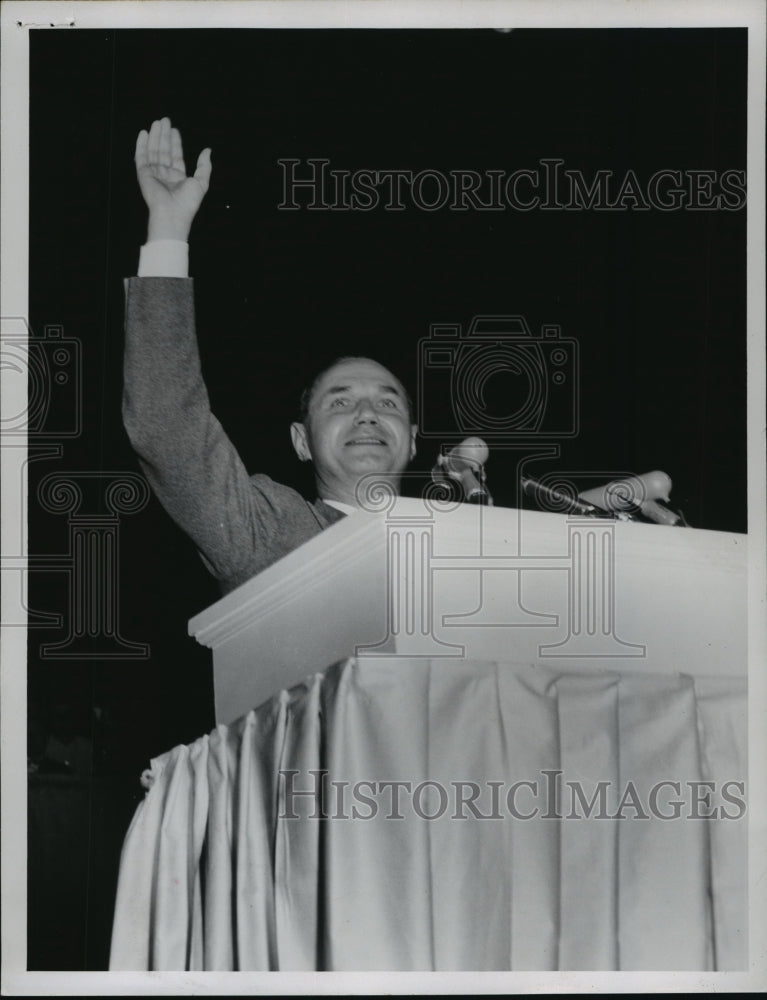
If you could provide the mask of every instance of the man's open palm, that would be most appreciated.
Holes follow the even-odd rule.
[[[212,167],[209,147],[200,152],[194,176],[187,176],[180,134],[167,117],[153,122],[149,132],[142,130],[137,137],[135,160],[138,182],[143,196],[150,211],[150,231],[153,221],[163,229],[154,236],[186,239],[195,215],[208,189]]]

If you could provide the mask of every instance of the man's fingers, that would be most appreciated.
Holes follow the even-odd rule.
[[[205,148],[200,154],[198,159],[194,177],[201,185],[205,191],[207,191],[212,170],[211,157],[211,148]]]
[[[185,173],[185,168],[182,143],[180,133],[178,129],[174,128],[171,131],[171,166],[175,169]]]
[[[155,120],[151,125],[148,136],[147,153],[147,160],[150,165],[156,165],[159,161],[159,150],[161,127],[161,120]]]
[[[184,192],[189,190],[189,179],[183,180],[186,174],[181,137],[179,130],[172,127],[170,119],[166,117],[154,121],[148,132],[144,129],[139,133],[136,143],[135,161],[140,183],[153,192],[152,197],[156,197],[158,181],[160,188],[166,187],[171,198],[176,197],[175,190],[185,198]],[[194,179],[202,190],[203,194],[207,192],[212,171],[211,156],[211,149],[207,146],[200,154],[197,161]],[[171,169],[174,173],[168,174]]]
[[[140,169],[147,166],[147,158],[148,134],[146,130],[141,130],[137,137],[135,153],[135,158],[136,168]]]
[[[169,119],[166,117],[161,120],[159,147],[159,161],[162,166],[170,167],[171,163],[171,124]]]

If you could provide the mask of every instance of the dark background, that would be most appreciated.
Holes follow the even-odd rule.
[[[322,361],[348,352],[372,355],[402,374],[416,395],[418,344],[434,321],[467,325],[475,314],[523,314],[533,331],[555,322],[580,348],[580,433],[561,442],[561,456],[537,469],[616,473],[665,469],[675,482],[671,500],[697,528],[746,531],[745,211],[670,211],[339,212],[279,211],[283,182],[277,159],[324,157],[337,169],[517,170],[557,156],[589,178],[598,170],[633,171],[644,181],[659,169],[744,169],[746,160],[746,34],[745,30],[445,31],[122,31],[33,32],[31,36],[30,324],[37,337],[52,323],[83,344],[83,432],[64,444],[63,459],[30,465],[30,551],[39,554],[67,552],[67,518],[44,511],[34,501],[38,481],[50,472],[90,470],[107,474],[138,468],[120,421],[123,277],[134,273],[146,220],[133,169],[134,137],[155,118],[167,114],[181,130],[189,168],[204,145],[213,147],[213,183],[193,230],[191,268],[195,277],[201,350],[213,407],[249,466],[311,494],[312,482],[293,455],[287,431],[300,390]],[[148,660],[47,661],[39,645],[63,638],[61,631],[29,630],[30,760],[29,967],[55,969],[105,968],[117,857],[127,822],[142,793],[137,779],[150,758],[213,727],[209,653],[186,635],[187,620],[219,596],[193,548],[153,498],[145,510],[120,520],[120,630],[126,639],[151,645]],[[63,573],[30,573],[30,607],[65,614],[68,597]],[[508,455],[495,451],[487,475],[497,503],[514,503],[514,470]],[[92,763],[64,769],[46,755],[51,736],[90,748]],[[457,434],[442,400],[426,398],[433,426]],[[429,470],[441,440],[421,439],[415,469]],[[494,398],[514,395],[512,376],[499,376]]]

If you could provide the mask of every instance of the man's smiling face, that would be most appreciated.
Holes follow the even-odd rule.
[[[337,363],[321,375],[312,390],[305,422],[292,424],[293,444],[300,459],[313,461],[319,496],[355,504],[357,482],[367,473],[391,474],[394,488],[399,488],[399,476],[415,453],[415,425],[411,425],[407,396],[401,383],[383,366],[367,358],[349,358]]]

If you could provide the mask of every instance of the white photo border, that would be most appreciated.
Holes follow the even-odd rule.
[[[765,514],[765,28],[767,8],[760,0],[693,2],[686,0],[540,0],[471,0],[434,3],[381,0],[275,0],[232,2],[37,2],[2,4],[2,162],[1,307],[3,316],[28,316],[29,33],[39,27],[68,31],[90,28],[196,28],[273,27],[463,28],[748,27],[748,35],[748,397],[749,677],[749,782],[752,794],[749,807],[750,971],[741,973],[602,973],[261,973],[107,973],[26,972],[26,769],[18,765],[25,755],[26,684],[26,630],[6,628],[2,634],[2,988],[5,995],[278,994],[418,993],[627,992],[755,991],[767,987],[767,933],[765,881],[767,870],[767,783],[765,779],[767,715],[767,588]],[[26,514],[20,507],[20,490],[2,490],[2,549],[7,550]],[[3,407],[18,407],[20,401],[3,394]],[[15,596],[2,592],[3,607]],[[14,574],[25,588],[24,574]]]

